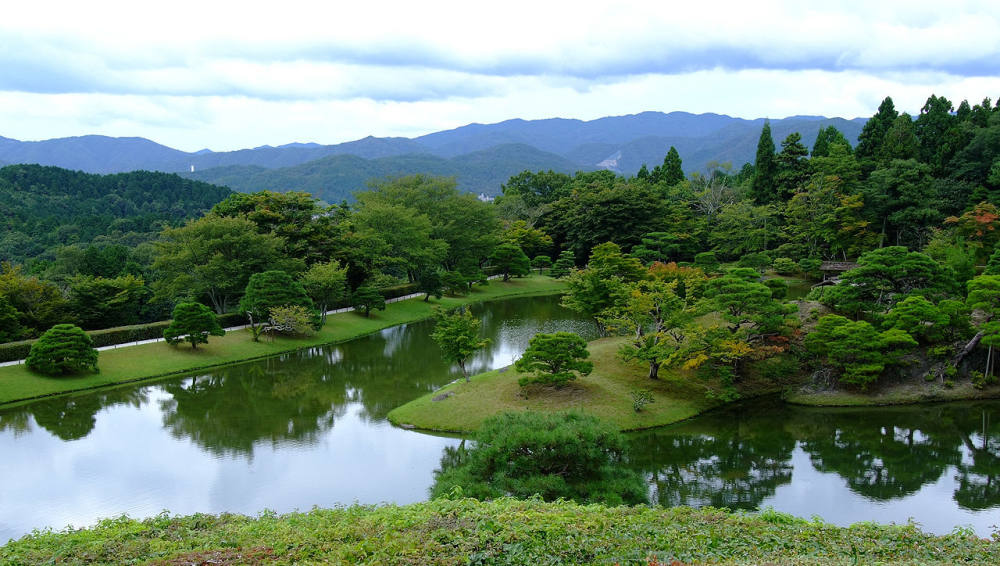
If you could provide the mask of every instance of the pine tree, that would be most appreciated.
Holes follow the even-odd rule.
[[[775,158],[775,147],[769,121],[765,121],[758,144],[755,163],[755,170],[751,190],[753,197],[758,204],[766,204],[775,200],[775,178],[777,170]]]
[[[184,341],[191,342],[192,349],[196,349],[198,343],[208,343],[208,335],[223,336],[225,332],[220,326],[216,316],[209,307],[197,302],[189,302],[176,305],[172,314],[172,321],[169,327],[165,329],[163,334],[167,343],[174,345]]]
[[[550,272],[550,277],[559,278],[569,275],[571,269],[575,267],[575,258],[573,252],[569,250],[563,250],[560,254]]]

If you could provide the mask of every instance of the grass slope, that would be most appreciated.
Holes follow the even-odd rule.
[[[374,311],[369,319],[353,312],[329,316],[326,326],[314,335],[302,338],[277,338],[272,342],[253,342],[249,330],[231,332],[193,350],[188,346],[171,347],[163,342],[102,351],[99,358],[100,373],[63,377],[44,377],[29,371],[24,365],[0,367],[0,406],[41,397],[177,374],[269,356],[312,346],[348,340],[392,326],[431,317],[433,306],[452,307],[468,303],[520,296],[553,294],[562,290],[564,283],[548,277],[533,276],[522,279],[513,279],[506,283],[494,282],[485,287],[477,287],[468,297],[450,298],[425,302],[420,298],[389,304],[386,311]]]
[[[454,432],[474,432],[486,418],[502,412],[525,410],[557,411],[577,409],[613,423],[622,430],[635,430],[668,424],[692,417],[718,404],[706,399],[704,386],[693,376],[679,370],[661,369],[658,381],[647,378],[648,367],[644,364],[627,364],[618,358],[617,351],[624,338],[605,338],[590,343],[588,347],[594,367],[592,373],[560,389],[531,386],[525,399],[517,382],[520,375],[513,367],[489,372],[472,377],[471,382],[457,381],[391,411],[388,416],[390,422],[426,430]],[[655,400],[638,413],[633,409],[631,391],[649,389]],[[432,399],[448,392],[449,398],[438,401]]]
[[[238,515],[170,517],[165,514],[142,521],[124,518],[104,520],[92,529],[37,532],[0,547],[0,562],[14,566],[41,564],[336,564],[416,564],[439,565],[492,564],[648,564],[653,557],[663,564],[783,564],[837,565],[1000,564],[1000,543],[959,532],[941,537],[922,533],[915,525],[886,526],[864,523],[845,528],[768,511],[752,516],[713,509],[581,506],[570,502],[549,503],[508,499],[486,502],[465,499],[433,501],[405,506],[351,507],[278,516],[267,512],[254,519]]]

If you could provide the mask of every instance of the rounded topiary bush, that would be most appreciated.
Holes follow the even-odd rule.
[[[80,328],[71,324],[57,324],[47,331],[33,344],[26,360],[27,367],[33,371],[47,375],[66,375],[88,370],[97,372],[98,351],[94,349],[92,339]]]

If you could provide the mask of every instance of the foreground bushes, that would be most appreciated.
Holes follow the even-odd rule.
[[[767,511],[750,516],[713,509],[583,506],[568,502],[546,503],[536,500],[503,499],[490,502],[443,499],[401,507],[352,507],[279,516],[265,512],[255,519],[237,515],[170,517],[165,514],[142,521],[125,518],[105,520],[92,529],[56,533],[42,531],[0,547],[0,563],[13,565],[46,564],[132,564],[136,563],[195,564],[331,563],[338,564],[646,564],[650,556],[668,564],[672,559],[687,564],[807,564],[833,565],[1000,564],[1000,542],[989,542],[961,532],[941,537],[925,534],[914,526],[879,526],[866,522],[847,529]]]

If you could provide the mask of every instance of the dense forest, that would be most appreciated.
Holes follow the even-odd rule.
[[[182,178],[176,175],[144,171],[106,175],[90,174],[58,168],[33,165],[10,165],[0,169],[0,218],[3,222],[0,234],[0,256],[3,260],[20,262],[37,257],[50,257],[56,247],[70,245],[125,243],[133,246],[144,241],[152,240],[165,225],[200,216],[230,193],[228,189]]]
[[[606,333],[629,328],[642,339],[632,345],[634,357],[650,362],[651,377],[663,363],[709,368],[736,381],[750,362],[768,359],[799,344],[825,363],[845,385],[864,388],[901,362],[894,353],[916,348],[957,364],[981,343],[989,346],[988,377],[994,345],[1000,345],[1000,326],[992,317],[1000,312],[1000,253],[994,253],[1000,234],[1000,108],[988,99],[972,106],[931,95],[917,117],[898,113],[889,97],[866,124],[855,147],[833,125],[822,130],[811,145],[794,131],[777,144],[765,122],[754,161],[737,170],[715,162],[704,171],[686,176],[679,151],[670,147],[662,162],[625,177],[609,171],[566,173],[527,170],[509,178],[495,203],[484,203],[457,189],[454,179],[418,175],[382,180],[355,194],[356,203],[327,206],[307,193],[237,193],[167,175],[140,173],[100,177],[35,166],[11,166],[0,170],[0,194],[5,201],[0,302],[4,341],[34,337],[57,322],[74,322],[91,329],[164,319],[179,300],[198,300],[221,313],[235,310],[253,274],[280,269],[303,283],[336,272],[346,280],[343,291],[321,301],[328,306],[375,289],[400,287],[459,294],[491,273],[523,275],[527,262],[544,269],[556,258],[553,275],[569,275],[568,305],[590,314]],[[762,274],[816,277],[822,260],[857,261],[839,285],[813,291],[812,298],[831,312],[807,329],[791,322],[781,283],[762,279]],[[722,323],[705,329],[704,315],[715,312]],[[944,364],[935,370],[943,380],[954,375]],[[654,325],[655,333],[634,332]],[[656,309],[674,318],[650,315]]]

